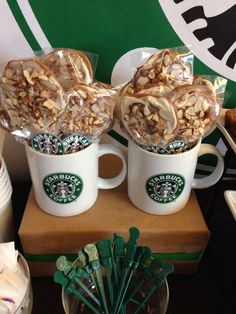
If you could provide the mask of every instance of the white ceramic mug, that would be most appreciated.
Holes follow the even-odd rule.
[[[98,193],[98,189],[111,189],[121,184],[125,178],[127,169],[125,155],[117,148],[109,144],[102,144],[94,143],[84,149],[75,153],[63,155],[47,155],[34,150],[30,147],[26,145],[26,151],[35,197],[39,207],[49,214],[57,216],[71,216],[79,214],[89,209],[95,203]],[[98,163],[99,157],[106,154],[112,154],[118,156],[122,161],[123,166],[121,171],[115,178],[105,179],[98,176]]]
[[[165,154],[158,154],[144,150],[133,142],[129,140],[128,147],[128,194],[131,201],[135,206],[144,211],[151,214],[160,215],[170,214],[179,211],[187,204],[190,195],[191,189],[201,189],[209,187],[215,184],[220,178],[223,172],[224,166],[223,158],[217,148],[209,144],[201,144],[201,140],[191,149],[181,153],[169,155]],[[212,154],[216,156],[218,160],[214,171],[209,175],[203,178],[194,178],[195,171],[198,157],[205,154]]]

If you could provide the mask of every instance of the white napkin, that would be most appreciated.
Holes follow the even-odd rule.
[[[6,266],[6,268],[14,270],[16,267],[17,263],[17,259],[18,253],[15,249],[15,245],[14,242],[8,242],[6,243],[0,243],[0,273]]]
[[[21,267],[17,261],[18,253],[15,249],[14,242],[10,242],[6,243],[0,243],[0,313],[3,314],[8,313],[6,314],[14,313],[21,303],[25,295],[27,288],[28,284],[28,280],[23,271]]]

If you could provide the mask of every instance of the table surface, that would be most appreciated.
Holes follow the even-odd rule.
[[[170,275],[168,279],[170,294],[169,304],[167,314],[200,314],[227,314],[236,313],[236,267],[236,224],[226,203],[223,196],[224,190],[236,188],[236,180],[222,183],[219,189],[215,186],[207,189],[195,191],[205,218],[213,203],[215,208],[211,220],[207,222],[211,232],[211,238],[202,258],[197,272],[193,274],[183,275]],[[61,301],[61,287],[54,282],[52,277],[32,277],[33,297],[33,314],[60,314],[64,313]],[[26,183],[13,183],[13,205],[15,218],[16,230],[18,230],[31,186],[28,182]],[[17,233],[16,232],[16,245],[20,251],[21,247]],[[217,188],[218,194],[215,194]]]

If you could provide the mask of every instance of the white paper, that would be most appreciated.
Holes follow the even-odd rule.
[[[28,284],[28,279],[25,275],[23,270],[18,262],[18,251],[15,250],[15,246],[14,242],[10,242],[6,243],[0,243],[0,314],[7,313],[15,313],[17,308],[19,307],[26,293]]]

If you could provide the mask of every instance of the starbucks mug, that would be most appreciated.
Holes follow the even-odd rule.
[[[49,214],[57,216],[71,216],[79,214],[91,208],[97,199],[98,189],[109,189],[114,188],[121,184],[125,178],[127,169],[125,155],[117,148],[109,144],[103,144],[93,143],[84,149],[75,153],[62,155],[50,155],[39,152],[26,145],[26,153],[33,187],[36,201],[40,208]],[[99,177],[98,172],[98,163],[99,157],[106,154],[112,154],[118,156],[122,161],[122,168],[120,173],[115,177],[107,179]]]
[[[191,149],[181,153],[168,155],[169,154],[158,154],[151,152],[145,150],[130,140],[128,144],[128,196],[132,203],[138,208],[145,212],[156,215],[162,215],[174,213],[182,209],[188,202],[190,195],[191,189],[201,189],[209,187],[215,184],[220,178],[223,172],[224,166],[223,158],[219,151],[215,146],[208,144],[202,144],[200,139],[197,144]],[[201,178],[194,178],[195,171],[198,157],[205,154],[214,154],[217,158],[217,164],[213,172],[208,176]]]

